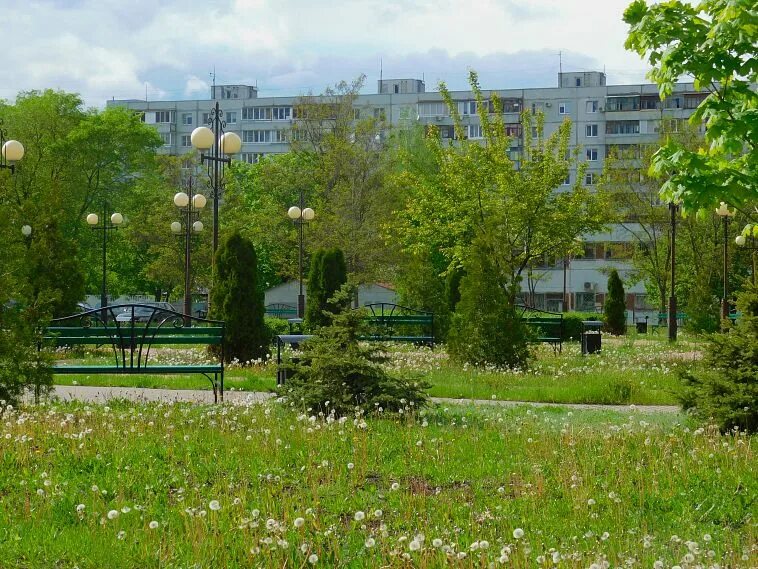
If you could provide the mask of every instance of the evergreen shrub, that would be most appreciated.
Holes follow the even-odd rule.
[[[605,327],[608,332],[614,335],[624,335],[626,331],[626,304],[624,287],[616,269],[612,269],[608,281],[608,292],[604,306],[604,317]]]

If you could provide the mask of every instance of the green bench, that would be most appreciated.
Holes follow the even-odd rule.
[[[391,303],[372,303],[362,307],[370,312],[367,320],[372,329],[371,333],[363,339],[377,341],[385,341],[408,342],[433,346],[435,342],[434,327],[434,313],[410,308]]]
[[[546,311],[522,305],[518,307],[521,311],[520,317],[535,333],[535,341],[542,343],[547,343],[551,345],[555,353],[562,353],[562,345],[564,333],[563,320],[563,314],[559,313]]]
[[[150,305],[130,304],[97,309],[70,316],[52,320],[44,335],[44,344],[51,347],[94,346],[109,346],[113,351],[113,360],[108,363],[78,363],[56,362],[53,367],[53,374],[114,374],[118,375],[155,374],[201,374],[211,381],[215,401],[223,401],[224,379],[224,322],[192,317]],[[151,350],[154,346],[187,345],[220,346],[218,362],[198,364],[155,364],[150,361]]]
[[[265,315],[271,317],[285,319],[297,317],[297,307],[293,305],[282,303],[273,303],[265,306]]]

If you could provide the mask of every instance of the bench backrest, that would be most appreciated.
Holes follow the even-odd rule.
[[[382,330],[372,336],[371,339],[393,339],[399,341],[414,341],[434,343],[434,313],[407,307],[391,303],[372,303],[362,307],[370,312],[368,319],[369,324]],[[408,328],[416,328],[416,332],[412,333]]]
[[[546,311],[522,305],[516,306],[520,313],[521,319],[536,330],[539,340],[551,340],[553,339],[562,340],[563,336],[563,314],[555,312]]]
[[[61,318],[53,319],[43,335],[46,343],[56,346],[95,345],[111,345],[117,368],[143,368],[147,366],[151,347],[155,345],[221,345],[221,358],[223,362],[224,322],[183,315],[178,312],[147,304],[111,305],[103,309],[96,309]]]

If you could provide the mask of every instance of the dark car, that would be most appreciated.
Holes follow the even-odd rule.
[[[148,322],[151,317],[155,320],[164,318],[175,312],[173,306],[167,302],[156,302],[145,306],[125,307],[122,312],[116,315],[116,322]]]

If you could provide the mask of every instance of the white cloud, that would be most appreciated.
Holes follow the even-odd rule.
[[[424,75],[430,88],[440,79],[463,88],[468,68],[479,70],[484,88],[555,85],[559,51],[563,52],[564,70],[608,68],[609,82],[642,80],[645,64],[622,47],[627,28],[620,17],[629,0],[606,0],[595,8],[577,0],[406,0],[160,0],[29,0],[4,6],[0,29],[6,56],[0,62],[0,97],[11,98],[20,90],[51,87],[80,92],[88,104],[102,106],[107,98],[143,98],[146,82],[150,98],[196,97],[208,92],[208,74],[215,66],[219,83],[254,82],[267,94],[297,94],[365,73],[369,76],[368,89],[373,91],[381,57],[386,77]]]

